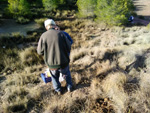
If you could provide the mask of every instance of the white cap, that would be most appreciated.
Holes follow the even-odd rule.
[[[56,24],[53,19],[48,19],[44,21],[45,28],[47,25],[56,25]]]

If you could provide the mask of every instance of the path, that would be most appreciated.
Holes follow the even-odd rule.
[[[2,21],[0,25],[0,36],[2,34],[6,34],[7,32],[7,34],[15,32],[19,32],[24,35],[26,35],[27,30],[28,31],[31,31],[35,29],[38,29],[40,27],[34,22],[32,22],[28,24],[22,25],[15,22],[15,20],[11,19],[3,19],[0,21]]]
[[[133,0],[133,2],[136,8],[136,11],[135,11],[137,14],[137,16],[141,16],[145,18],[143,19],[135,18],[134,21],[134,23],[140,23],[146,26],[150,23],[150,0]]]
[[[136,12],[138,16],[143,16],[148,19],[150,20],[150,0],[133,0],[134,4],[136,7]]]

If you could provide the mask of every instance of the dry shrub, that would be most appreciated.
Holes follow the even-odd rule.
[[[40,80],[38,76],[37,75],[22,73],[18,73],[20,74],[15,73],[14,74],[7,78],[6,85],[9,86],[11,85],[22,86],[30,84],[36,84],[40,82]]]
[[[27,108],[28,110],[30,106],[31,108],[35,103],[41,96],[41,90],[38,88],[28,89],[27,87],[17,86],[12,86],[5,89],[5,95],[2,97],[3,101],[2,105],[4,110],[4,112],[8,113],[9,112],[16,112],[23,113],[27,111]]]
[[[131,95],[130,104],[129,104],[131,107],[135,112],[148,113],[150,112],[150,106],[149,108],[150,102],[150,84],[149,80],[150,82],[150,76],[149,78],[150,74],[148,73],[144,73],[143,71],[140,76],[140,80],[139,85],[140,88],[134,93]]]
[[[141,91],[145,93],[146,94],[150,95],[150,74],[149,73],[145,73],[143,72],[140,76],[140,83],[139,83]]]
[[[109,72],[109,70],[111,70],[114,66],[110,64],[110,62],[111,61],[107,60],[103,62],[98,66],[97,65],[96,72],[96,76],[98,76],[103,73]]]
[[[83,109],[85,100],[85,95],[83,95],[83,93],[79,91],[77,92],[75,91],[73,95],[69,93],[68,93],[64,95],[62,96],[64,97],[59,97],[56,95],[55,95],[51,97],[49,102],[46,104],[48,105],[45,109],[47,110],[43,113],[69,113],[73,112],[72,113],[76,112],[77,113],[81,113],[79,112]]]
[[[41,91],[39,87],[35,87],[40,81],[38,76],[24,73],[19,74],[15,73],[14,74],[8,77],[7,78],[5,82],[2,87],[5,89],[4,94],[2,97],[3,104],[2,102],[3,110],[3,112],[7,112],[5,113],[12,112],[26,112],[29,108],[34,106],[35,102],[41,98]]]
[[[71,52],[71,57],[70,57],[72,62],[73,62],[79,59],[84,57],[87,53],[87,50],[83,48],[84,49],[78,49],[74,51]]]
[[[124,73],[120,72],[114,72],[116,73],[111,73],[104,79],[106,80],[103,80],[101,84],[102,86],[103,91],[113,102],[114,103],[113,106],[116,110],[117,113],[122,113],[126,110],[127,104],[128,96],[124,91],[124,84],[126,81],[126,75]]]
[[[136,60],[136,56],[135,56],[137,52],[133,51],[133,49],[129,48],[127,49],[123,52],[119,54],[118,62],[120,67],[124,69],[126,69],[126,67],[130,65]]]
[[[91,90],[90,91],[90,95],[92,95],[92,98],[95,99],[99,98],[103,93],[102,94],[102,89],[100,79],[96,78],[92,79],[92,80],[90,88]]]
[[[2,98],[3,102],[2,105],[5,113],[12,112],[25,112],[27,109],[28,100],[26,96],[28,93],[24,87],[17,86],[17,87],[15,86],[11,86],[13,87],[9,87],[5,89],[5,94]]]
[[[75,82],[75,84],[79,84],[80,83],[82,78],[80,74],[78,73],[74,73],[73,75]]]
[[[98,59],[103,59],[105,54],[107,50],[107,48],[101,48],[97,46],[98,47],[93,47],[93,50],[92,48],[91,53],[93,53],[93,55],[92,56]]]
[[[30,48],[26,48],[26,49],[19,53],[19,55],[21,59],[22,64],[26,66],[31,66],[32,65],[39,64],[43,63],[43,58],[37,54],[37,52],[35,48],[31,47]]]
[[[0,59],[1,59],[0,62],[0,71],[4,71],[3,72],[9,68],[9,69],[20,68],[21,68],[20,63],[20,59],[18,57],[18,49],[0,49],[0,54],[1,52]]]
[[[83,65],[83,68],[90,67],[88,66],[94,62],[94,58],[90,57],[92,56],[85,55],[85,56],[81,58],[78,60],[74,61],[74,64],[81,65]]]

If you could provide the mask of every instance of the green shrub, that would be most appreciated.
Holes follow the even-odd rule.
[[[150,22],[147,26],[147,30],[148,28],[150,31]]]
[[[44,21],[48,18],[43,18],[39,19],[35,19],[35,21],[39,26],[43,28],[44,26]]]
[[[30,17],[31,15],[29,2],[28,4],[27,0],[8,0],[8,9],[11,14],[13,14],[13,15],[15,18],[19,16],[23,16]]]
[[[100,21],[104,22],[110,25],[119,25],[126,24],[128,21],[128,17],[133,9],[133,4],[131,0],[120,0],[122,1],[118,0],[97,0],[97,4],[95,14],[96,12],[97,20]]]
[[[30,22],[30,20],[26,18],[22,17],[17,17],[16,22],[21,24],[25,24],[29,22]]]

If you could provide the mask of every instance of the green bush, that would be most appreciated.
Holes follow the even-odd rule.
[[[96,15],[96,21],[105,22],[106,24],[113,25],[119,25],[126,24],[128,22],[128,18],[133,12],[134,7],[133,4],[132,0],[101,0],[78,0],[77,3],[79,14],[80,17],[94,17],[94,19]]]
[[[13,14],[13,15],[15,18],[19,16],[23,16],[30,17],[31,15],[29,2],[28,4],[27,0],[8,0],[8,9],[11,14]]]
[[[147,29],[150,30],[150,22],[147,26]]]
[[[79,12],[79,16],[82,17],[89,17],[94,15],[94,14],[96,3],[97,0],[78,0],[77,3],[78,8]]]
[[[25,24],[30,22],[30,20],[26,18],[22,17],[17,17],[16,22],[21,24]]]
[[[44,21],[48,18],[42,18],[40,19],[35,19],[35,21],[42,29],[44,26]]]
[[[45,10],[50,11],[51,11],[57,8],[59,4],[59,0],[42,0],[43,5],[45,9]]]
[[[95,14],[96,12],[97,20],[100,21],[104,22],[110,25],[119,25],[126,24],[128,21],[128,17],[133,9],[133,2],[130,0],[120,0],[122,1],[118,0],[97,0],[97,4]]]

